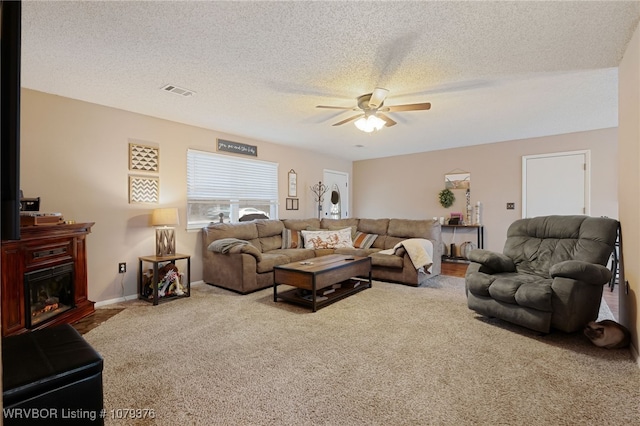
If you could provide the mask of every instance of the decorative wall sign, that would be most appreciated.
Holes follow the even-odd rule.
[[[217,150],[222,151],[252,156],[257,156],[257,146],[250,145],[231,141],[221,139],[217,139]]]
[[[291,197],[297,197],[297,176],[296,172],[292,169],[288,172],[288,196]]]
[[[286,210],[298,210],[299,208],[299,200],[296,198],[286,198]]]
[[[134,171],[155,172],[159,172],[159,148],[157,147],[148,146],[135,143],[129,143],[129,169]]]
[[[466,172],[461,172],[459,173],[451,173],[445,174],[445,189],[470,189],[470,173]]]
[[[159,203],[159,177],[130,176],[129,177],[129,203]]]

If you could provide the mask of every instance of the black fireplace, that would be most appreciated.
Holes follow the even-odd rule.
[[[25,285],[26,321],[26,328],[31,328],[56,316],[74,307],[74,265],[72,263],[62,265],[25,273],[24,278]]]

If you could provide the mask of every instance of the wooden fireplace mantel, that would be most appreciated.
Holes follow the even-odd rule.
[[[32,328],[38,329],[62,323],[72,323],[94,312],[94,303],[88,299],[86,244],[86,235],[90,233],[94,222],[36,226],[21,227],[21,240],[2,240],[1,245],[1,259],[2,265],[0,295],[2,336],[17,334],[29,331],[26,327],[26,318],[24,274],[41,269],[70,263],[74,264],[74,307]]]

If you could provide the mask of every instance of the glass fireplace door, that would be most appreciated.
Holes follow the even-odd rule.
[[[25,282],[26,324],[27,328],[31,328],[56,316],[74,307],[73,270],[73,264],[69,263],[36,271],[25,273]]]

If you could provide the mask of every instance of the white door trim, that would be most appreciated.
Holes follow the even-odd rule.
[[[591,174],[590,155],[590,150],[580,150],[576,151],[560,152],[555,153],[541,154],[522,156],[522,206],[521,217],[525,219],[527,210],[527,161],[530,159],[567,156],[583,154],[585,157],[585,182],[584,189],[585,215],[590,215],[590,178]]]
[[[326,173],[329,173],[343,176],[347,187],[346,197],[342,197],[342,201],[345,201],[341,205],[341,218],[350,217],[350,196],[349,173],[347,172],[328,169],[323,169],[323,182],[326,182]],[[323,205],[323,216],[325,212],[325,205]],[[327,199],[325,196],[325,204]],[[328,195],[330,196],[330,192]]]

